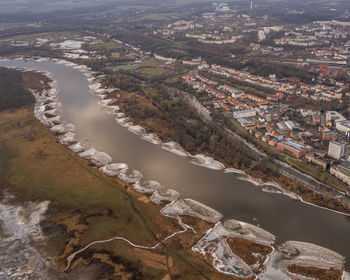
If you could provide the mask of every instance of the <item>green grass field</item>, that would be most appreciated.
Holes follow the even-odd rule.
[[[151,75],[161,75],[167,72],[167,70],[158,68],[143,68],[139,69],[139,72]]]
[[[148,61],[150,62],[146,62],[138,63],[137,66],[138,68],[147,67],[156,67],[160,64],[158,62],[154,61]]]
[[[131,65],[119,65],[114,68],[115,70],[130,71],[134,70],[135,67]]]

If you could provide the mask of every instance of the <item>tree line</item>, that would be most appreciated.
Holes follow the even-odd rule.
[[[1,83],[0,92],[0,111],[7,109],[18,108],[25,105],[33,104],[35,101],[35,99],[31,92],[22,86],[22,73],[18,71],[12,69],[8,69],[0,66],[0,85]]]

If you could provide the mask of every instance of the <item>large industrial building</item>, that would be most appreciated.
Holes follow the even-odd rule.
[[[350,122],[349,120],[345,120],[343,121],[337,122],[336,125],[336,129],[341,132],[346,133],[350,131]]]
[[[298,159],[303,157],[308,153],[312,152],[312,147],[298,142],[293,140],[289,138],[286,139],[286,140],[277,144],[277,150],[284,152],[293,156]]]

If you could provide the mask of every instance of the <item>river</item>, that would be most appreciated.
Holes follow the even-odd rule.
[[[126,162],[130,168],[139,170],[146,179],[158,181],[162,185],[178,191],[182,197],[188,197],[201,202],[221,212],[225,219],[231,218],[258,225],[276,235],[278,244],[288,240],[295,240],[313,243],[335,251],[350,259],[350,247],[348,243],[350,231],[350,218],[344,215],[309,205],[280,194],[263,192],[260,187],[240,178],[237,174],[213,170],[192,164],[187,158],[176,155],[163,149],[159,145],[155,145],[145,141],[117,123],[112,116],[105,113],[97,103],[98,97],[89,92],[89,83],[83,73],[71,67],[49,61],[38,62],[32,61],[16,60],[12,61],[0,61],[0,66],[15,66],[51,72],[59,88],[59,100],[62,104],[61,112],[63,119],[75,125],[77,138],[84,143],[109,154],[115,162]],[[350,268],[348,263],[346,269]]]

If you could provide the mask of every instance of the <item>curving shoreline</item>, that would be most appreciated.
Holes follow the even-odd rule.
[[[131,174],[126,174],[127,168],[125,165],[119,170],[119,166],[111,166],[113,163],[108,159],[108,155],[97,151],[92,148],[89,149],[85,147],[74,138],[73,128],[74,127],[68,124],[62,123],[58,115],[54,116],[56,112],[55,109],[59,108],[60,104],[57,100],[57,88],[55,90],[41,94],[36,93],[38,96],[38,104],[36,105],[36,117],[47,126],[60,130],[61,131],[55,131],[62,135],[58,136],[61,141],[61,143],[77,151],[79,150],[80,155],[85,152],[83,156],[92,161],[95,165],[99,165],[107,172],[118,172],[120,173],[111,176],[120,176],[120,178],[132,184],[133,189],[137,190],[136,187],[141,185],[142,174],[137,171],[132,171]],[[175,199],[171,204],[175,205],[177,203],[182,200]],[[88,71],[86,67],[76,68],[84,71],[81,72]],[[52,116],[48,118],[45,116],[49,111]],[[148,191],[153,195],[157,190],[150,190]],[[179,213],[184,215],[188,214],[188,211],[180,212]],[[203,218],[196,213],[192,215],[195,217]],[[113,114],[118,108],[114,107],[111,113]],[[107,108],[111,102],[102,105]],[[205,209],[204,205],[199,207],[199,209]],[[71,63],[65,64],[69,66],[75,65]],[[56,86],[53,81],[52,85],[54,89]],[[50,109],[48,110],[41,110],[45,105],[44,109]],[[124,125],[130,125],[127,121]],[[138,127],[135,131],[141,131]],[[68,130],[63,132],[62,128]],[[164,216],[164,211],[161,211]],[[56,127],[60,125],[63,127]],[[168,204],[166,207],[170,208]],[[78,65],[73,67],[79,67]],[[99,91],[99,88],[95,89]],[[205,214],[204,218],[206,218]],[[222,216],[220,218],[221,221]]]

